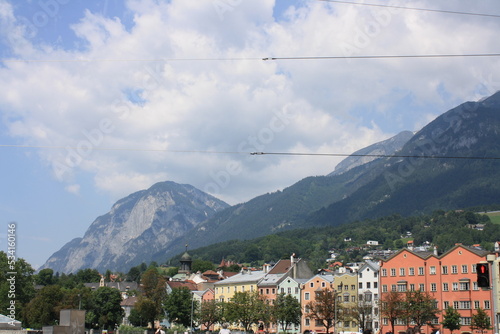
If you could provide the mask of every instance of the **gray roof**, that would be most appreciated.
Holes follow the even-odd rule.
[[[241,272],[235,275],[220,281],[219,281],[213,284],[218,285],[222,285],[230,283],[241,283],[254,282],[256,283],[266,275],[267,274],[263,271],[251,271],[249,272]]]

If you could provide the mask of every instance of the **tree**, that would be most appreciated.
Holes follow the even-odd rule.
[[[80,284],[87,283],[97,283],[100,281],[101,277],[100,273],[95,269],[91,269],[89,268],[87,269],[82,269],[77,272],[75,276],[75,279],[77,283],[82,283]]]
[[[55,325],[59,317],[59,311],[57,307],[63,299],[64,294],[60,286],[54,285],[42,287],[37,294],[26,306],[24,313],[25,313],[24,317],[28,326],[36,328],[41,328],[44,326]]]
[[[215,265],[210,261],[206,261],[199,259],[194,259],[191,266],[191,271],[195,273],[197,272],[201,272],[202,273],[209,270],[213,270],[215,269]]]
[[[170,322],[183,325],[183,326],[188,327],[190,326],[192,318],[191,316],[193,311],[197,310],[197,304],[195,300],[193,300],[192,292],[186,287],[181,287],[179,288],[174,288],[167,296],[163,305],[167,316]]]
[[[228,321],[240,323],[246,332],[249,330],[252,324],[257,324],[261,319],[264,306],[264,299],[256,292],[244,291],[246,292],[238,292],[234,293],[233,298],[226,305],[226,310],[225,314]]]
[[[472,315],[471,324],[471,329],[474,330],[479,330],[482,334],[485,330],[489,330],[491,329],[491,325],[490,318],[487,314],[482,308],[477,308],[476,313]]]
[[[207,300],[202,302],[197,313],[197,319],[200,324],[204,325],[208,331],[211,327],[211,326],[218,322],[221,322],[223,315],[222,313],[223,311],[222,303],[214,300]]]
[[[404,314],[404,304],[403,306],[404,298],[404,294],[394,291],[390,291],[392,292],[383,293],[380,302],[380,312],[382,316],[387,317],[391,326],[391,332],[394,333],[395,324],[396,320],[402,318]]]
[[[273,311],[274,318],[282,329],[285,333],[290,325],[299,325],[300,323],[302,314],[300,302],[296,298],[289,294],[280,293],[277,297],[274,304]]]
[[[358,323],[361,329],[361,333],[365,331],[367,322],[371,322],[372,318],[373,305],[371,299],[367,300],[366,295],[365,298],[359,298],[357,302],[351,307],[350,312],[352,319]]]
[[[335,291],[324,288],[323,290],[316,292],[316,296],[315,300],[308,303],[307,306],[309,310],[307,316],[321,322],[325,328],[327,334],[328,334],[330,330],[335,324],[337,312],[340,312],[340,305],[337,305],[337,294]]]
[[[443,327],[449,329],[452,334],[454,330],[459,330],[461,327],[460,317],[460,313],[455,309],[450,306],[445,310],[445,314],[443,316],[443,322],[441,323]]]
[[[21,321],[26,322],[26,314],[23,310],[35,295],[34,282],[34,278],[33,276],[34,270],[28,262],[21,258],[16,259],[14,255],[0,251],[0,307],[3,312],[8,312],[8,315],[12,316]]]
[[[45,268],[45,269],[40,270],[37,275],[34,275],[35,282],[37,285],[41,285],[45,286],[54,284],[55,282],[53,270],[49,268]]]
[[[440,311],[437,307],[437,302],[429,293],[418,290],[419,291],[407,291],[405,297],[405,301],[403,302],[403,306],[405,310],[405,317],[409,322],[411,321],[415,323],[415,329],[418,334],[422,326],[428,322],[430,322],[435,319],[437,315]]]
[[[108,287],[101,287],[92,293],[91,304],[89,309],[87,321],[90,321],[90,327],[95,328],[96,326],[99,328],[112,330],[120,323],[124,315],[124,312],[120,304],[122,300],[120,291],[116,289]]]
[[[165,300],[166,296],[166,281],[159,273],[156,267],[150,267],[142,276],[141,281],[143,288],[144,296],[150,300],[154,303],[156,309],[156,313],[155,318],[163,317],[163,304]]]
[[[148,323],[154,324],[155,319],[157,319],[158,315],[158,311],[155,302],[150,299],[143,297],[138,300],[134,308],[137,312],[138,318],[132,320],[136,321],[139,320],[140,326],[144,325],[148,325]],[[135,325],[137,324],[132,323]]]

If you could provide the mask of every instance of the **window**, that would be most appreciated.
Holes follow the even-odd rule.
[[[449,291],[449,284],[447,283],[443,283],[443,291]]]
[[[322,288],[325,288],[326,287],[326,283],[324,282],[321,283]]]
[[[345,295],[347,296],[344,296],[344,302],[349,302],[349,295]]]
[[[386,326],[389,324],[389,320],[390,319],[386,318],[381,319],[383,320],[383,325]]]
[[[462,265],[462,272],[463,274],[467,274],[468,272],[468,265]]]
[[[234,292],[237,292],[237,286],[234,286]]]
[[[270,290],[269,289],[268,287],[266,290],[266,294],[268,295]]]
[[[373,282],[373,288],[377,289],[378,287],[378,282]]]
[[[230,287],[227,287],[227,292],[230,293]]]
[[[382,285],[382,292],[388,292],[388,286],[386,285]]]
[[[397,290],[397,288],[395,284],[394,284],[392,285],[391,286],[391,291],[396,292]]]
[[[409,274],[410,276],[414,276],[415,274],[415,269],[412,267],[410,267],[409,270]]]
[[[474,301],[474,308],[477,309],[480,307],[480,302],[478,301]]]
[[[436,267],[434,266],[430,266],[430,275],[436,275]]]
[[[290,294],[292,293],[292,288],[290,287],[287,288],[287,293]]]
[[[471,323],[471,317],[461,317],[460,320],[461,325],[465,326],[469,326]]]
[[[350,327],[350,321],[345,321],[344,323],[344,327]]]
[[[305,326],[310,326],[310,320],[311,319],[307,318],[305,320]]]
[[[448,274],[448,266],[442,266],[442,274],[446,274],[444,275]]]
[[[313,288],[314,286],[314,282],[310,282],[310,287]]]
[[[351,286],[351,290],[356,290],[356,285],[354,284],[352,285]]]
[[[359,289],[363,289],[363,283],[361,282],[359,282]]]
[[[273,287],[272,292],[273,295],[276,294],[276,289],[274,288]]]
[[[351,302],[356,302],[356,296],[351,296]]]
[[[443,306],[444,309],[447,309],[449,306],[449,301],[444,301]]]
[[[473,284],[473,290],[479,290],[479,289],[478,285],[476,281],[474,281]]]
[[[310,293],[309,292],[305,292],[304,296],[304,300],[310,300]]]
[[[245,286],[241,286],[243,287],[241,289],[243,293],[245,290]]]
[[[322,321],[321,320],[317,320],[316,318],[315,322],[315,326],[317,327],[322,326]]]
[[[383,268],[381,274],[384,278],[385,277],[387,276],[387,269]]]
[[[370,293],[366,293],[368,294],[365,294],[364,299],[366,302],[371,302],[372,300],[372,295]]]
[[[410,284],[410,291],[415,291],[415,284]]]
[[[469,301],[460,301],[460,309],[470,309],[471,307],[471,302]]]
[[[250,287],[250,291],[252,291],[253,293],[254,287],[252,284]]]
[[[299,287],[295,287],[295,294],[299,294]]]
[[[452,290],[454,291],[458,291],[458,284],[457,282],[453,282],[452,285]]]
[[[282,287],[281,289],[281,293],[284,293],[284,288]],[[290,288],[289,287],[289,289],[290,289]]]
[[[452,274],[458,274],[458,269],[457,265],[452,265],[451,268],[452,270]]]
[[[486,309],[490,309],[490,302],[489,300],[485,300],[484,303],[484,308]]]
[[[419,267],[418,270],[418,275],[424,275],[424,267]]]
[[[405,268],[400,268],[400,276],[405,276]]]
[[[436,292],[437,290],[437,284],[435,283],[431,283],[431,292]]]
[[[377,301],[378,301],[378,294],[374,294],[374,300]]]
[[[394,268],[389,269],[391,270],[391,276],[396,276],[396,269]]]
[[[453,308],[458,309],[459,309],[459,302],[458,301],[454,301],[453,304]]]
[[[423,284],[419,284],[419,290],[421,291],[425,291],[425,285]]]
[[[477,265],[473,264],[471,266],[472,270],[471,268],[471,273],[475,274],[476,272],[476,266]]]
[[[460,290],[463,291],[468,291],[470,288],[470,283],[468,282],[460,282]]]
[[[405,292],[407,291],[407,287],[406,284],[398,284],[398,292]]]
[[[349,285],[345,284],[344,286],[344,290],[347,291],[349,290]]]
[[[367,285],[367,289],[370,289],[371,288],[371,284],[372,283],[368,282],[365,284]]]

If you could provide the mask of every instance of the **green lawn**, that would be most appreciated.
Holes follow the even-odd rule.
[[[498,224],[500,224],[500,212],[490,212],[485,214],[488,215],[493,223]]]

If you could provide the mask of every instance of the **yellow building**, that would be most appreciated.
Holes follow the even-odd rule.
[[[222,301],[229,302],[233,296],[237,292],[244,292],[248,291],[253,292],[258,292],[257,285],[262,278],[266,275],[265,271],[242,270],[242,272],[221,281],[214,283],[214,299],[218,301]]]

